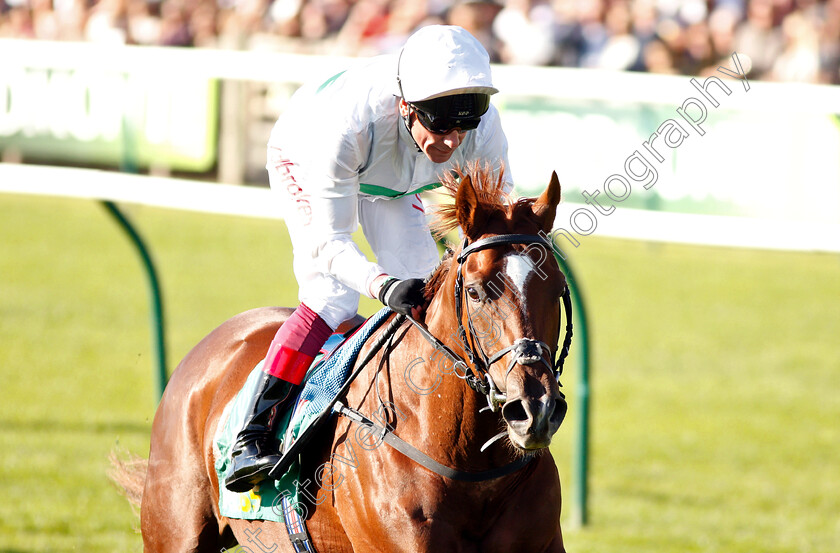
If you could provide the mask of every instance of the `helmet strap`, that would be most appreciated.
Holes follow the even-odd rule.
[[[402,87],[400,75],[400,63],[404,48],[402,48],[399,53],[397,67],[397,73],[396,77],[401,99],[408,107],[408,111],[407,115],[400,114],[405,127],[415,146],[418,153],[422,153],[422,150],[415,140],[411,131],[411,124],[410,120],[411,112],[411,104],[406,101]]]
[[[408,132],[411,139],[415,146],[418,153],[422,153],[422,150],[415,140],[411,131],[411,123],[410,119],[411,113],[411,108],[409,103],[409,110],[408,114],[404,116],[402,114],[401,117],[405,127]]]

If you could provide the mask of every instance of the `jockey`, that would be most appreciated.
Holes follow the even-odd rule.
[[[396,312],[419,317],[424,307],[424,280],[440,262],[437,247],[429,229],[419,193],[439,186],[439,175],[472,160],[488,160],[498,172],[507,162],[507,141],[489,96],[499,91],[492,86],[489,57],[479,42],[463,28],[433,24],[412,34],[399,53],[370,58],[320,83],[300,87],[276,123],[268,143],[266,168],[291,238],[300,305],[278,331],[269,348],[260,381],[249,406],[245,428],[241,430],[233,447],[233,467],[224,484],[232,491],[245,492],[264,479],[281,457],[273,446],[274,425],[283,404],[294,395],[315,356],[336,327],[356,314],[360,295],[376,298]],[[350,237],[360,224],[377,260],[370,262]],[[513,187],[509,172],[505,172],[507,191]]]

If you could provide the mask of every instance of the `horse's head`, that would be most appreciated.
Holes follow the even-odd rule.
[[[561,299],[566,291],[566,281],[553,256],[549,236],[560,197],[560,186],[555,173],[540,197],[505,202],[501,189],[501,176],[494,180],[488,170],[471,166],[466,174],[462,174],[455,195],[455,202],[447,211],[450,228],[456,220],[465,237],[462,248],[455,251],[447,276],[453,290],[451,294],[457,327],[459,351],[467,358],[480,382],[475,385],[487,394],[493,409],[501,408],[510,441],[521,450],[533,450],[547,447],[565,416],[566,404],[558,385],[555,363],[561,318]]]

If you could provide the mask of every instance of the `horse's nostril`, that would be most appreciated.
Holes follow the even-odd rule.
[[[528,420],[528,415],[521,400],[515,400],[506,402],[502,409],[502,414],[504,418],[508,423],[512,423],[526,421]]]
[[[557,398],[554,405],[554,409],[550,417],[550,422],[557,427],[561,425],[566,416],[568,407],[565,399],[561,393],[561,397]]]

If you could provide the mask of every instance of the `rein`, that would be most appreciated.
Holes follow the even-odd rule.
[[[346,406],[339,401],[334,408],[337,413],[360,425],[372,430],[378,444],[383,442],[430,471],[447,478],[458,481],[469,482],[480,482],[499,478],[513,473],[524,467],[534,458],[531,454],[503,466],[480,472],[467,472],[451,468],[436,461],[415,447],[401,439],[386,426],[378,424],[357,410]]]
[[[443,343],[431,334],[425,326],[412,318],[398,314],[384,330],[359,366],[350,376],[342,389],[330,405],[321,415],[334,412],[374,431],[377,438],[377,444],[383,442],[432,472],[453,480],[468,482],[480,482],[500,478],[518,471],[529,463],[534,457],[529,455],[497,468],[479,472],[467,472],[451,468],[436,461],[392,432],[388,426],[379,425],[359,411],[343,404],[340,399],[358,375],[365,364],[372,359],[374,353],[391,338],[407,318],[434,347],[448,357],[455,363],[464,367],[465,377],[472,377],[464,361]],[[288,465],[281,468],[282,459],[272,470],[271,476],[276,478],[283,474]],[[291,446],[298,446],[300,439]]]

